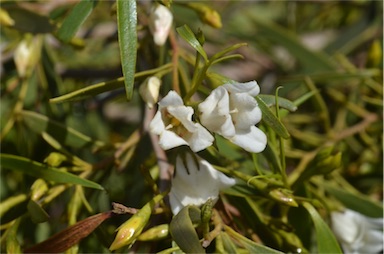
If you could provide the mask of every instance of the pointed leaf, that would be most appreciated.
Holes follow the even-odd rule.
[[[55,138],[59,143],[63,144],[77,148],[81,148],[88,145],[93,145],[99,147],[103,147],[104,143],[100,141],[94,141],[89,137],[81,133],[70,127],[65,126],[58,122],[52,120],[45,116],[35,112],[29,111],[22,111],[21,113],[23,121],[34,131],[39,134],[46,132],[51,136]]]
[[[263,38],[286,48],[290,54],[294,56],[306,70],[310,72],[317,71],[333,71],[335,68],[335,64],[328,55],[322,52],[316,52],[303,45],[296,34],[285,28],[260,16],[254,8],[249,8],[241,15],[237,15],[235,20],[234,18],[232,24],[235,26],[242,26],[242,29],[233,29],[234,34],[242,38],[251,39],[256,28],[258,32],[258,36],[262,36]]]
[[[288,139],[290,136],[287,130],[283,124],[280,121],[273,113],[262,99],[258,96],[255,97],[262,112],[263,116],[262,120],[276,132],[276,134],[277,134],[283,138]]]
[[[96,188],[94,189],[105,190],[102,186],[96,183],[86,179],[80,177],[70,173],[65,172],[38,162],[34,161],[24,157],[8,154],[0,154],[0,157],[3,169],[9,169],[13,170],[18,171],[24,174],[30,175],[37,178],[41,178],[49,181],[53,181],[58,183],[77,184],[81,185],[85,187]]]
[[[207,63],[208,59],[207,55],[202,46],[195,36],[195,35],[190,28],[186,25],[176,28],[177,31],[182,38],[191,46],[202,55],[202,56]]]
[[[255,253],[272,254],[282,254],[282,252],[273,249],[261,244],[254,242],[238,233],[228,226],[224,225],[225,232],[231,237],[240,243],[245,248],[251,253]]]
[[[127,98],[129,101],[132,97],[134,85],[134,76],[136,67],[137,47],[137,19],[136,0],[130,0],[129,1],[123,0],[117,0],[117,12],[118,32],[118,36],[123,75],[124,75],[125,87]]]
[[[72,9],[70,13],[64,20],[62,24],[57,33],[57,37],[64,42],[68,42],[73,38],[80,27],[91,13],[95,6],[97,5],[98,1],[88,0],[82,0]]]
[[[377,218],[381,218],[383,215],[383,206],[371,200],[363,195],[358,193],[348,192],[338,187],[325,183],[325,190],[335,197],[344,204],[348,208],[358,212],[369,217]]]
[[[46,240],[28,249],[24,250],[24,253],[60,253],[65,251],[76,244],[91,233],[105,220],[111,217],[114,214],[111,212],[103,212],[87,218],[77,223],[58,233]]]
[[[278,97],[278,100],[279,108],[284,108],[292,112],[296,111],[297,110],[297,106],[291,101],[287,99],[280,97]],[[269,95],[261,94],[257,96],[262,99],[268,107],[274,106],[276,103],[276,97],[273,95]]]
[[[50,22],[49,18],[45,16],[42,16],[34,12],[15,6],[7,7],[3,5],[6,10],[11,18],[14,22],[12,27],[22,32],[26,32],[35,34],[42,33],[48,33],[53,31],[54,27]]]
[[[341,249],[334,235],[329,227],[318,213],[316,209],[309,203],[307,202],[303,202],[303,207],[307,210],[311,217],[315,227],[318,251],[318,253],[342,253]]]
[[[50,99],[50,103],[57,103],[70,102],[79,101],[88,98],[93,97],[101,93],[121,88],[124,86],[124,77],[122,77],[117,79],[109,81],[99,83],[82,88],[64,95],[54,98]]]
[[[173,218],[170,224],[170,232],[174,241],[175,241],[182,251],[189,253],[206,253],[200,242],[197,234],[193,226],[193,222],[196,222],[200,217],[201,211],[197,207],[193,206],[186,206]]]

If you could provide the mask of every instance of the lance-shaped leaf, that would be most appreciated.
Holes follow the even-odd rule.
[[[55,138],[59,143],[63,144],[77,148],[81,148],[87,145],[93,145],[99,147],[104,146],[103,142],[99,141],[93,141],[90,137],[83,134],[70,127],[65,126],[60,123],[50,119],[47,117],[38,113],[30,111],[22,111],[21,113],[23,121],[34,131],[39,134],[46,132],[51,136]]]
[[[318,251],[318,253],[342,253],[341,249],[334,235],[331,230],[325,222],[318,213],[316,209],[309,203],[307,202],[303,202],[303,207],[307,210],[311,217],[315,227],[317,243]]]
[[[133,93],[134,83],[134,76],[136,67],[137,47],[137,18],[136,1],[132,0],[128,1],[124,0],[117,0],[117,12],[118,32],[118,36],[123,75],[124,75],[125,87],[127,98],[129,101],[131,98]]]
[[[170,224],[170,232],[174,241],[175,241],[182,251],[189,253],[206,253],[200,242],[197,234],[193,225],[195,223],[199,223],[201,216],[201,210],[194,206],[186,206],[173,218]]]
[[[273,113],[269,108],[265,102],[258,96],[255,97],[262,112],[263,116],[262,120],[276,132],[281,137],[286,139],[290,137],[289,133],[285,127],[281,122]]]
[[[57,37],[64,42],[69,42],[74,36],[80,27],[91,13],[95,6],[97,5],[98,1],[88,0],[82,0],[72,9],[70,13],[64,20],[62,24],[57,33]]]
[[[225,225],[224,226],[225,232],[232,238],[236,240],[238,242],[251,253],[255,253],[272,254],[282,254],[282,252],[273,249],[261,244],[254,242],[238,233],[231,228]]]
[[[361,194],[356,191],[356,193],[344,190],[340,187],[334,186],[324,181],[324,186],[326,191],[335,197],[340,201],[347,207],[369,217],[377,218],[381,218],[383,215],[383,206],[371,200],[367,197]]]
[[[121,88],[124,86],[124,77],[123,77],[113,80],[99,83],[82,88],[64,95],[54,98],[50,99],[50,103],[56,103],[71,102],[78,101],[95,96],[101,93]]]
[[[24,174],[30,175],[37,178],[41,178],[49,181],[53,181],[57,183],[78,184],[83,186],[97,189],[104,190],[102,186],[96,183],[67,172],[61,171],[55,168],[46,165],[39,162],[34,161],[24,157],[8,154],[0,154],[0,157],[3,169],[9,169],[13,170],[18,171]]]
[[[292,112],[296,111],[297,110],[297,106],[291,101],[287,99],[280,97],[278,97],[278,99],[279,107],[282,108],[286,109]],[[257,96],[262,99],[268,107],[274,106],[276,103],[276,97],[273,95],[269,95],[261,94]]]
[[[58,233],[46,240],[36,245],[24,250],[24,253],[60,253],[65,251],[76,244],[91,233],[105,220],[111,217],[113,213],[109,211],[109,212],[100,213],[93,216],[87,218],[77,223]]]
[[[195,36],[195,35],[190,28],[186,25],[176,28],[177,31],[182,38],[190,45],[196,50],[200,53],[206,62],[208,61],[208,59],[207,55],[202,46]]]
[[[9,16],[13,21],[12,28],[16,29],[22,32],[26,32],[35,34],[42,33],[48,33],[53,31],[54,27],[50,22],[49,18],[45,16],[42,16],[34,12],[19,7],[15,5],[7,6],[4,4],[1,6],[8,12]]]

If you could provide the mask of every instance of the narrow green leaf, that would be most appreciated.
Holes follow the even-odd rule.
[[[124,76],[116,79],[99,83],[82,88],[64,95],[54,98],[50,99],[50,103],[60,103],[78,101],[88,98],[93,97],[101,93],[124,87]],[[164,73],[170,71],[172,67],[172,64],[166,64],[157,68],[135,73],[134,76],[135,79],[138,78],[152,75],[158,73]]]
[[[251,253],[255,253],[272,254],[282,254],[282,252],[254,242],[238,233],[228,226],[224,225],[225,232],[231,237],[240,243],[245,248]]]
[[[326,85],[330,83],[330,81],[345,81],[353,79],[358,79],[362,80],[362,79],[378,77],[382,71],[378,69],[364,69],[362,70],[357,70],[353,72],[347,71],[334,71],[336,70],[328,71],[318,72],[306,75],[293,75],[287,76],[278,80],[276,83],[281,84],[298,81],[304,81],[307,76],[318,85]],[[345,84],[344,82],[340,82],[340,84]]]
[[[193,206],[186,206],[173,218],[170,224],[170,232],[174,241],[175,241],[182,251],[189,253],[206,253],[200,242],[197,234],[193,226],[193,222],[196,222],[200,217],[201,212],[197,207]]]
[[[269,126],[280,136],[283,138],[288,139],[290,136],[287,130],[283,124],[280,121],[273,113],[262,99],[258,96],[255,97],[262,112],[263,116],[262,120]]]
[[[383,207],[382,205],[370,200],[370,199],[362,194],[350,192],[344,190],[338,187],[331,185],[327,183],[324,183],[325,190],[328,192],[340,201],[347,207],[350,209],[358,212],[369,217],[377,218],[381,218],[383,215]]]
[[[251,7],[240,15],[235,15],[233,20],[231,20],[234,27],[231,31],[237,36],[249,40],[253,39],[256,30],[258,35],[258,36],[282,46],[287,49],[289,53],[293,55],[307,71],[311,72],[318,71],[333,71],[335,68],[335,64],[328,55],[322,52],[316,52],[305,47],[300,41],[297,35],[287,29],[260,16],[255,8],[258,7]],[[237,29],[238,25],[243,29]]]
[[[278,101],[279,105],[280,108],[284,108],[292,112],[296,111],[297,110],[297,106],[291,101],[287,99],[280,97],[278,97]],[[268,107],[274,106],[276,103],[276,98],[274,95],[270,95],[260,94],[257,96],[262,99]]]
[[[10,17],[13,19],[14,23],[13,28],[18,30],[22,32],[26,32],[34,34],[43,33],[49,33],[53,31],[54,27],[51,23],[48,17],[39,15],[35,12],[30,11],[26,9],[21,8],[16,5],[12,6],[8,6],[2,5],[2,8],[6,9]]]
[[[120,88],[124,86],[124,77],[122,77],[117,79],[105,82],[103,82],[88,86],[58,97],[50,99],[50,103],[56,103],[71,102],[78,101],[95,96],[101,93],[113,90]]]
[[[74,36],[80,27],[91,13],[95,6],[97,5],[98,1],[88,0],[81,0],[71,11],[69,15],[65,18],[62,24],[57,33],[57,37],[64,42],[69,42]]]
[[[264,155],[273,170],[273,172],[282,172],[282,166],[278,156],[275,148],[269,144],[268,143],[265,149],[262,153],[263,157]]]
[[[0,154],[1,164],[2,162],[2,168],[7,169],[18,171],[24,174],[30,175],[37,178],[41,178],[49,181],[53,181],[57,183],[78,184],[83,186],[97,189],[104,190],[102,186],[96,183],[67,172],[61,171],[55,168],[51,167],[39,162],[34,161],[24,157],[8,154]]]
[[[311,217],[315,227],[317,243],[318,247],[318,253],[342,253],[341,249],[334,235],[329,227],[318,213],[316,209],[309,203],[307,202],[303,202],[303,207],[307,210]]]
[[[134,85],[134,76],[136,67],[137,49],[137,18],[136,1],[132,0],[127,1],[125,0],[117,0],[117,12],[118,32],[118,36],[123,75],[124,75],[125,88],[127,97],[129,101],[132,97]]]
[[[23,121],[35,132],[41,135],[43,132],[47,132],[51,136],[55,138],[60,144],[63,144],[77,148],[81,148],[90,145],[100,147],[104,146],[104,143],[100,141],[94,141],[89,137],[81,133],[70,127],[68,127],[50,119],[47,117],[38,113],[30,111],[22,111],[21,114]]]
[[[190,45],[196,50],[200,53],[206,62],[208,61],[208,59],[207,55],[202,46],[195,36],[195,35],[190,28],[186,25],[176,28],[177,31],[182,38]]]

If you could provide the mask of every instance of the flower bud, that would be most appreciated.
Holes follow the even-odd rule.
[[[290,206],[294,207],[298,207],[298,205],[294,198],[293,194],[288,190],[277,188],[278,189],[274,189],[269,192],[269,196],[280,203]]]
[[[150,30],[153,35],[155,44],[159,46],[165,45],[164,44],[167,39],[172,23],[173,19],[173,15],[172,14],[167,7],[166,7],[162,5],[158,5],[152,9],[150,14],[149,21],[149,26]]]
[[[153,76],[148,78],[140,85],[139,92],[142,98],[150,109],[158,102],[159,92],[161,84],[161,80],[157,77]]]
[[[153,198],[152,200],[145,205],[135,214],[128,220],[120,226],[117,230],[117,234],[114,240],[109,249],[111,251],[118,249],[127,245],[131,245],[135,242],[137,238],[141,233],[148,222],[151,215],[152,210],[155,204],[159,202],[168,193],[161,193]]]
[[[137,240],[142,241],[155,241],[160,240],[166,238],[169,234],[169,224],[163,224],[156,226],[149,229],[140,235],[137,239]]]
[[[5,10],[1,8],[0,9],[0,24],[2,25],[9,26],[13,26],[15,23],[15,21],[10,17],[8,12]]]
[[[221,18],[218,12],[217,11],[202,3],[197,3],[194,2],[186,4],[198,14],[201,21],[206,24],[214,28],[220,28],[222,27]]]
[[[112,251],[120,248],[124,246],[129,245],[134,243],[136,239],[140,234],[147,223],[150,215],[150,212],[147,217],[141,215],[141,216],[137,213],[124,223],[118,228],[118,232],[114,240],[109,249]]]
[[[37,201],[48,191],[48,187],[46,182],[42,179],[38,179],[32,184],[31,189],[31,198],[33,201]]]
[[[24,40],[22,41],[21,41],[15,51],[14,56],[15,65],[20,77],[24,77],[26,75],[27,69],[28,68],[31,54],[31,46],[27,44],[28,43]]]
[[[61,163],[67,160],[67,157],[64,155],[60,153],[55,152],[51,152],[44,160],[44,162],[50,166],[55,167],[57,167],[61,165]]]

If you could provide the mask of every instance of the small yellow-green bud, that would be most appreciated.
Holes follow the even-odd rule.
[[[141,233],[146,224],[147,224],[149,217],[147,218],[140,216],[137,215],[139,214],[135,214],[128,220],[124,223],[117,229],[118,231],[116,236],[113,242],[109,248],[112,251],[120,248],[124,246],[130,245],[134,243],[136,239]]]
[[[166,238],[169,234],[169,224],[163,224],[156,226],[149,229],[141,234],[137,239],[137,240],[142,241],[155,241],[160,240]]]
[[[117,230],[118,232],[113,242],[109,248],[112,251],[121,248],[121,247],[133,244],[141,233],[148,222],[155,204],[159,202],[168,192],[164,192],[154,197],[151,201],[146,204],[135,214],[128,220],[120,226]]]
[[[65,161],[66,161],[67,157],[64,155],[60,153],[55,152],[51,152],[44,160],[44,162],[50,166],[55,167],[60,166],[61,163]]]
[[[221,18],[218,12],[210,7],[203,3],[198,3],[194,2],[192,3],[188,3],[188,6],[196,12],[201,20],[203,22],[206,24],[215,28],[221,28],[222,26]]]
[[[294,197],[292,194],[289,190],[286,190],[279,188],[275,189],[274,189],[269,192],[269,196],[273,198],[275,200],[286,205],[288,205],[294,207],[298,207],[298,205],[296,201],[295,202]]]
[[[10,17],[8,12],[5,10],[1,8],[0,9],[0,24],[6,26],[13,26],[15,23],[15,21]]]
[[[38,179],[32,184],[31,189],[31,199],[35,201],[37,201],[48,191],[48,187],[46,182],[42,179]]]

